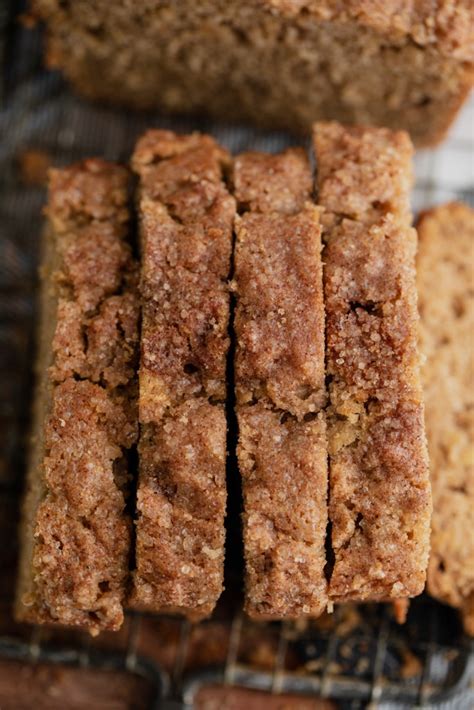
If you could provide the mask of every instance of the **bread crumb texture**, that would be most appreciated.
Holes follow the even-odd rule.
[[[140,178],[139,203],[142,261],[141,283],[142,317],[139,410],[141,432],[139,449],[140,469],[137,505],[136,567],[131,602],[133,606],[159,611],[175,611],[196,619],[209,615],[222,591],[224,548],[226,429],[225,411],[229,310],[228,278],[230,267],[235,202],[227,190],[224,179],[230,156],[209,137],[197,134],[178,136],[168,131],[149,131],[137,143],[132,162]]]
[[[54,265],[52,273],[43,284],[53,300],[55,323],[51,360],[45,389],[51,393],[50,408],[46,413],[41,466],[30,472],[29,487],[35,487],[33,480],[41,478],[43,493],[38,509],[28,509],[28,495],[25,512],[34,517],[34,543],[30,585],[22,600],[24,619],[36,622],[54,622],[88,628],[93,634],[102,629],[117,629],[123,621],[123,604],[130,549],[130,521],[124,510],[129,477],[126,453],[137,440],[137,430],[135,370],[138,341],[138,307],[135,287],[136,271],[126,240],[128,215],[128,174],[124,168],[98,160],[89,160],[65,169],[50,171],[48,216]]]
[[[281,128],[306,134],[315,120],[336,120],[346,124],[368,124],[408,130],[417,145],[434,145],[442,139],[472,86],[474,53],[474,10],[472,0],[297,0],[199,0],[181,0],[172,4],[154,0],[143,3],[99,3],[86,0],[65,3],[60,0],[34,0],[33,7],[46,26],[48,64],[62,71],[78,90],[90,98],[140,109],[158,108],[174,113],[206,114],[220,120],[249,121],[271,130]]]
[[[314,135],[318,174],[319,202],[324,209],[323,218],[325,304],[326,308],[326,364],[329,387],[328,429],[330,482],[329,513],[334,561],[328,594],[333,601],[390,599],[416,596],[424,587],[428,557],[431,503],[417,343],[418,322],[415,271],[416,232],[410,228],[408,193],[411,183],[411,144],[406,134],[382,129],[346,128],[334,123],[316,124]]]
[[[256,153],[243,154],[235,159],[233,171],[235,194],[241,215],[236,218],[236,234],[234,288],[236,299],[235,324],[236,341],[235,374],[239,434],[238,459],[243,485],[244,510],[243,517],[246,570],[246,611],[255,618],[285,618],[307,615],[318,616],[327,604],[324,547],[327,519],[327,460],[324,415],[320,412],[325,402],[324,375],[324,322],[319,211],[309,203],[312,185],[309,163],[303,151],[296,149],[275,156]]]
[[[428,591],[434,597],[461,610],[467,633],[474,635],[474,475],[474,363],[473,344],[474,322],[474,211],[465,204],[451,203],[425,212],[418,221],[419,249],[417,263],[422,350],[426,359],[422,370],[426,404],[426,417],[434,508],[432,524],[430,561],[428,571]]]

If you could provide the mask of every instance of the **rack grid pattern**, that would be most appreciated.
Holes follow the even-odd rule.
[[[344,707],[357,708],[373,703],[378,707],[423,707],[470,708],[473,696],[468,687],[472,682],[474,661],[472,645],[467,641],[452,644],[439,637],[439,623],[447,620],[436,603],[423,600],[416,607],[417,624],[425,626],[423,632],[409,624],[409,630],[397,628],[387,608],[378,610],[376,615],[357,614],[357,629],[349,625],[349,633],[341,633],[338,627],[342,614],[340,609],[330,629],[316,629],[311,624],[303,630],[293,623],[259,625],[258,644],[271,643],[274,652],[263,668],[240,652],[247,642],[255,639],[255,625],[237,612],[229,622],[229,634],[223,662],[186,671],[186,661],[193,630],[188,622],[175,619],[168,621],[177,627],[173,662],[167,670],[152,658],[140,652],[138,643],[142,626],[147,623],[147,617],[139,613],[129,614],[124,647],[120,650],[100,648],[85,634],[70,634],[69,643],[52,641],[48,630],[34,626],[24,639],[0,635],[0,657],[34,664],[41,662],[102,670],[114,670],[137,674],[147,680],[153,688],[154,700],[152,708],[192,708],[194,699],[201,688],[211,685],[227,685],[275,693],[289,693],[340,700]]]

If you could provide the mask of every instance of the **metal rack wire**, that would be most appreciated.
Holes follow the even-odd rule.
[[[44,640],[45,632],[41,627],[32,627],[29,637],[23,640],[0,636],[0,657],[32,664],[41,662],[101,670],[113,670],[136,674],[146,680],[153,687],[153,708],[192,708],[199,689],[211,685],[224,685],[276,693],[285,693],[335,699],[354,707],[369,705],[380,707],[389,702],[397,702],[398,707],[426,707],[458,700],[452,707],[469,708],[472,697],[465,692],[473,678],[474,660],[472,643],[466,641],[453,647],[440,642],[437,631],[440,609],[438,605],[423,601],[424,612],[428,611],[429,621],[427,638],[410,646],[410,654],[419,661],[416,672],[403,678],[403,671],[395,671],[393,665],[403,643],[407,643],[406,631],[394,633],[394,623],[387,608],[383,610],[377,624],[370,623],[354,645],[354,635],[339,635],[337,629],[325,634],[311,629],[301,632],[289,623],[273,624],[272,631],[276,631],[276,650],[272,667],[265,670],[240,657],[239,650],[248,621],[238,612],[231,621],[230,639],[223,664],[203,667],[186,673],[186,659],[192,626],[184,621],[175,622],[181,627],[173,667],[168,673],[156,661],[140,652],[137,643],[141,626],[148,618],[136,613],[131,616],[125,648],[120,651],[97,648],[83,636],[78,636],[74,644],[60,645]],[[301,667],[287,668],[286,659],[289,644],[301,644]],[[316,638],[321,643],[320,654],[310,659],[319,661],[318,671],[307,660],[312,655],[304,652],[305,643],[312,647]],[[261,625],[260,633],[263,640],[269,625]],[[342,667],[336,660],[342,655],[347,667]]]
[[[398,703],[397,707],[432,706],[466,709],[474,705],[474,691],[465,690],[474,682],[474,648],[462,635],[455,613],[425,598],[414,603],[406,627],[397,627],[388,608],[377,607],[357,610],[355,624],[340,610],[322,623],[254,624],[238,612],[238,602],[199,629],[183,621],[167,620],[173,630],[172,661],[163,661],[163,654],[143,641],[145,633],[160,640],[157,618],[135,613],[128,615],[120,643],[103,645],[77,632],[58,637],[43,628],[0,627],[0,657],[29,664],[46,663],[131,673],[143,678],[152,686],[152,708],[191,708],[200,689],[209,685],[250,688],[275,693],[291,693],[335,699],[350,708]],[[137,136],[149,125],[210,131],[234,152],[247,148],[276,151],[295,141],[284,133],[266,134],[244,128],[223,128],[208,122],[175,121],[154,115],[134,117],[87,105],[69,93],[58,77],[41,71],[39,32],[30,32],[5,22],[14,35],[8,38],[6,77],[7,100],[0,112],[0,130],[6,139],[0,153],[0,180],[3,196],[0,202],[1,245],[5,255],[0,266],[0,432],[5,444],[0,470],[0,504],[14,508],[21,485],[18,472],[23,469],[31,380],[30,370],[38,224],[44,193],[40,187],[22,185],[18,170],[18,152],[30,147],[48,154],[54,163],[66,163],[88,154],[100,154],[109,159],[126,159]],[[474,102],[470,103],[442,150],[421,153],[416,160],[418,181],[414,192],[415,211],[452,198],[474,202],[472,183]],[[191,662],[197,630],[212,633],[220,623],[214,658]],[[251,646],[267,648],[263,661]]]
[[[404,684],[400,677],[390,678],[387,674],[386,660],[388,654],[394,653],[391,637],[392,621],[389,609],[385,608],[377,625],[371,624],[369,633],[364,639],[371,658],[365,657],[369,666],[363,674],[359,674],[354,664],[363,660],[363,655],[357,658],[349,655],[348,639],[334,630],[325,637],[325,649],[321,654],[319,671],[305,672],[304,667],[292,670],[286,668],[285,657],[289,643],[294,641],[305,644],[305,635],[296,633],[291,623],[278,624],[278,641],[273,668],[264,672],[247,663],[239,661],[238,649],[245,623],[244,618],[238,614],[232,621],[231,643],[224,666],[196,672],[184,677],[182,681],[182,698],[186,707],[192,707],[196,692],[204,683],[211,684],[223,683],[275,693],[285,692],[354,702],[379,704],[383,701],[395,700],[408,706],[438,703],[456,697],[469,681],[473,660],[469,643],[463,649],[441,646],[437,639],[436,626],[439,610],[435,605],[430,605],[430,632],[426,641],[417,644],[416,651],[424,661],[417,675]],[[441,658],[446,659],[450,655],[451,659],[445,667],[443,677],[434,678],[432,671]],[[342,652],[351,667],[351,671],[341,668],[335,661]],[[314,629],[306,637],[307,644],[314,639]]]

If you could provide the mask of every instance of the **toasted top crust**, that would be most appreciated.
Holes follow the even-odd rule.
[[[310,20],[346,22],[355,21],[366,27],[392,37],[394,41],[407,37],[416,44],[423,46],[434,45],[443,54],[464,61],[474,61],[474,4],[469,0],[396,0],[256,0],[259,4],[305,22]]]
[[[135,378],[138,337],[138,307],[136,295],[136,269],[126,237],[127,229],[128,170],[100,160],[87,160],[61,170],[51,170],[47,212],[49,223],[44,246],[40,371],[42,376],[36,401],[34,450],[32,454],[25,511],[18,614],[24,619],[88,627],[92,633],[119,627],[123,619],[122,603],[127,579],[130,544],[130,519],[124,511],[128,473],[124,452],[137,440]]]
[[[246,612],[253,618],[297,618],[303,615],[318,616],[327,604],[327,583],[324,573],[327,518],[327,454],[324,414],[320,411],[326,402],[324,360],[324,310],[322,290],[321,236],[319,209],[309,202],[312,189],[311,168],[307,157],[301,149],[291,149],[279,155],[247,153],[235,158],[233,180],[241,214],[236,221],[235,271],[233,287],[236,293],[234,329],[237,336],[235,359],[236,398],[239,430],[238,460],[243,490],[243,530],[246,564]]]
[[[237,221],[236,271],[239,306],[236,313],[235,327],[239,335],[236,360],[237,400],[240,405],[263,398],[273,405],[302,419],[306,414],[317,412],[325,402],[324,369],[324,318],[322,295],[316,285],[321,282],[321,247],[318,209],[309,204],[312,178],[308,159],[301,149],[292,149],[278,155],[247,153],[236,158],[233,175],[237,201],[248,210]]]
[[[229,295],[227,281],[230,269],[235,201],[228,191],[222,177],[229,157],[209,136],[196,134],[180,136],[168,131],[150,131],[139,140],[133,158],[133,167],[140,177],[139,211],[140,215],[142,320],[139,406],[140,432],[140,477],[137,498],[136,570],[130,603],[138,608],[184,614],[195,621],[211,613],[222,590],[224,546],[226,424],[224,408],[226,393],[226,357],[228,346]]]
[[[255,152],[243,153],[235,158],[233,175],[235,195],[241,212],[245,210],[263,213],[294,214],[302,210],[304,204],[310,197],[312,186],[312,177],[307,157],[303,149],[290,149],[280,154],[274,155]]]
[[[409,203],[407,196],[413,180],[412,172],[410,167],[413,150],[408,134],[403,131],[395,132],[383,128],[371,129],[356,126],[349,129],[336,122],[321,122],[315,125],[314,136],[317,143],[319,196],[318,200],[328,213],[367,223],[376,222],[384,213],[388,212],[401,218],[409,219]]]
[[[325,244],[326,367],[331,405],[328,411],[331,474],[330,513],[335,564],[330,583],[330,595],[337,599],[378,599],[419,594],[423,588],[429,548],[430,491],[423,419],[423,404],[417,344],[418,322],[415,279],[416,232],[410,228],[409,187],[411,182],[410,145],[407,135],[374,128],[345,128],[332,123],[315,126],[315,146],[318,165],[319,201],[325,209],[323,237]]]
[[[54,360],[50,371],[53,382],[61,382],[73,375],[112,387],[126,384],[133,378],[134,356],[136,345],[138,312],[135,291],[137,274],[129,246],[125,240],[127,229],[128,172],[125,168],[97,159],[90,159],[63,169],[50,171],[49,201],[46,212],[55,234],[55,244],[60,264],[54,276],[54,286],[58,300],[56,329],[52,345]]]
[[[141,292],[144,300],[142,338],[140,413],[142,423],[159,420],[168,407],[198,395],[224,399],[225,355],[227,350],[228,292],[225,280],[229,270],[231,251],[231,227],[235,211],[235,202],[221,178],[229,156],[211,137],[196,134],[181,136],[165,131],[149,131],[138,143],[133,158],[133,166],[140,176],[143,266],[141,280]]]
[[[343,386],[340,397],[341,414],[353,399],[360,404],[375,396],[378,401],[397,401],[406,397],[417,403],[422,399],[418,376],[419,362],[414,335],[416,331],[416,302],[413,288],[414,272],[413,265],[416,246],[415,230],[404,229],[388,216],[384,221],[369,228],[345,220],[328,238],[325,256],[331,262],[327,265],[326,290],[326,301],[330,303],[334,324],[330,334],[331,355],[338,358],[336,363],[330,362]],[[354,242],[360,245],[360,253],[354,253]],[[372,262],[367,264],[367,255],[370,251],[373,256]]]
[[[52,345],[52,364],[48,372],[52,383],[64,382],[67,378],[88,379],[110,391],[120,385],[126,385],[134,379],[135,357],[138,333],[138,308],[136,294],[137,269],[126,237],[129,215],[127,206],[129,173],[125,168],[97,159],[81,161],[62,170],[50,170],[49,201],[45,211],[52,229],[50,239],[54,245],[55,265],[51,280],[46,285],[56,299],[56,325]]]
[[[113,218],[114,222],[126,223],[128,219],[126,182],[128,173],[125,168],[112,164],[100,159],[88,159],[63,169],[53,169],[49,171],[49,202],[46,211],[54,229],[61,234],[71,226],[76,228],[93,220],[105,220]]]
[[[136,144],[131,163],[132,168],[142,176],[144,166],[155,164],[163,160],[187,153],[189,153],[192,163],[194,151],[203,149],[222,162],[230,163],[230,156],[211,136],[197,132],[189,134],[177,134],[171,131],[156,129],[150,129],[141,137]],[[215,166],[210,164],[206,178],[210,179],[210,175],[220,175],[220,171]]]
[[[288,216],[283,225],[281,216],[246,213],[238,225],[238,257],[239,307],[236,317],[236,329],[240,333],[236,360],[237,400],[240,405],[264,398],[271,404],[300,418],[312,412],[317,412],[325,402],[324,369],[324,318],[321,295],[314,284],[321,279],[319,212],[309,204],[300,214]]]
[[[183,614],[196,621],[210,614],[222,590],[225,533],[224,518],[226,501],[225,466],[226,424],[223,405],[214,406],[202,398],[194,398],[174,407],[172,415],[167,416],[161,426],[148,425],[142,429],[139,453],[140,459],[140,483],[137,495],[137,506],[139,514],[136,543],[137,566],[131,602],[135,607]]]
[[[130,547],[129,517],[124,513],[124,494],[121,483],[128,477],[123,457],[123,448],[129,448],[136,439],[136,427],[126,398],[110,396],[105,389],[86,380],[77,381],[69,378],[55,388],[52,410],[46,423],[44,473],[47,494],[38,509],[35,526],[34,585],[32,597],[22,600],[27,606],[32,600],[36,605],[36,620],[51,621],[88,628],[93,635],[101,629],[118,629],[123,621],[122,601],[128,574],[128,558]]]

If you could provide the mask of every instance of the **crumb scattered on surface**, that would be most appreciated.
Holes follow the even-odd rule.
[[[41,150],[29,149],[20,153],[18,157],[18,162],[21,181],[28,186],[37,186],[41,187],[46,186],[48,177],[48,171],[51,165],[51,156],[46,152]]]

